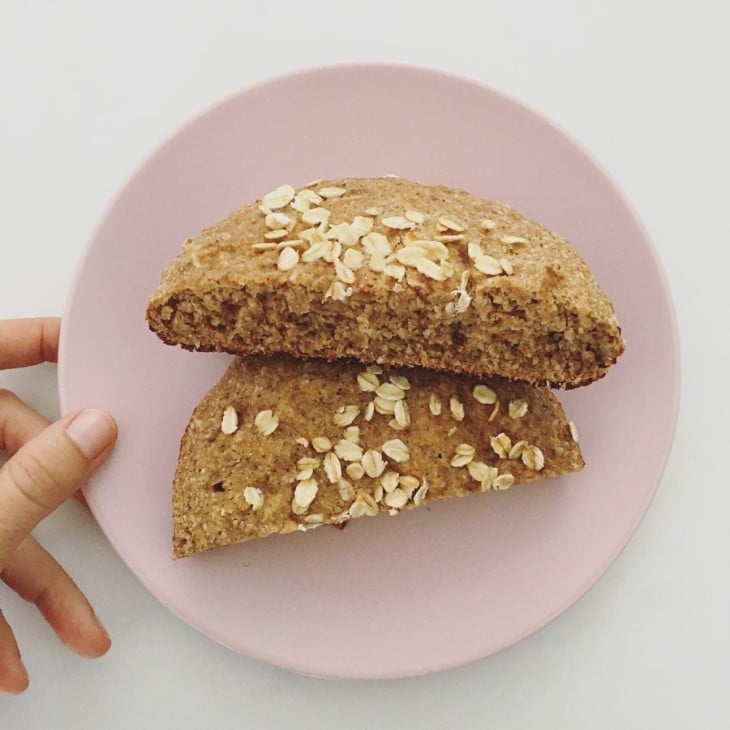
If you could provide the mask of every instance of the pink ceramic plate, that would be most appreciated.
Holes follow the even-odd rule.
[[[573,140],[528,109],[483,86],[432,71],[376,65],[320,69],[290,76],[247,90],[196,119],[157,151],[129,182],[107,214],[83,260],[68,303],[61,351],[60,392],[63,411],[87,405],[105,407],[117,417],[121,433],[115,453],[85,494],[95,517],[119,554],[159,600],[194,627],[234,650],[300,672],[331,677],[396,678],[446,669],[487,656],[533,633],[567,608],[594,583],[630,539],[656,488],[671,445],[678,398],[678,347],[670,295],[654,251],[630,207],[608,177]],[[499,494],[487,494],[402,515],[355,521],[344,531],[324,529],[253,542],[175,562],[171,560],[171,485],[179,441],[193,407],[226,367],[228,356],[191,353],[163,345],[146,327],[145,301],[185,239],[246,201],[253,200],[282,183],[301,184],[318,177],[373,176],[394,173],[426,183],[444,183],[507,202],[566,236],[582,253],[615,303],[629,349],[603,381],[561,396],[569,416],[579,425],[587,468],[581,474]]]

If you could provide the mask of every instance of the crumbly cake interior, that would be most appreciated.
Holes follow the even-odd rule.
[[[299,191],[286,184],[186,242],[180,255],[165,271],[160,286],[150,299],[147,316],[151,327],[164,341],[191,349],[225,351],[243,355],[287,353],[300,358],[356,358],[364,362],[506,377],[535,384],[574,387],[600,378],[625,348],[612,306],[579,255],[562,238],[500,203],[491,202],[442,186],[426,186],[396,178],[353,178],[331,181],[317,181]]]
[[[182,441],[173,492],[174,557],[183,557],[209,548],[272,534],[311,529],[326,524],[344,525],[350,519],[387,512],[392,514],[436,500],[508,488],[514,484],[576,471],[583,467],[575,426],[567,422],[559,402],[549,390],[496,378],[488,380],[416,369],[388,369],[351,362],[298,361],[288,357],[235,359],[221,381],[208,393],[195,410]]]

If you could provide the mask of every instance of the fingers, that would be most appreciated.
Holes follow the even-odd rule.
[[[27,671],[22,661],[15,637],[10,626],[0,611],[0,692],[18,694],[22,692],[28,687],[29,679]]]
[[[0,320],[0,370],[27,366],[45,362],[57,362],[58,344],[61,322],[60,318],[34,318],[32,319],[22,319]]]
[[[42,432],[50,424],[47,420],[33,410],[10,391],[0,389],[0,450],[12,455],[25,443]]]
[[[71,578],[57,562],[32,536],[28,536],[10,558],[1,576],[3,581],[24,599],[35,604],[64,644],[77,653],[86,657],[99,657],[108,651],[111,642],[107,632],[97,618],[87,599]]]
[[[50,425],[49,421],[36,412],[11,392],[0,388],[0,452],[5,452],[12,455],[26,442],[39,434]],[[82,492],[78,489],[73,496],[83,505],[88,506]]]
[[[68,416],[53,424],[26,443],[0,469],[0,572],[4,568],[5,562],[41,519],[54,510],[80,487],[108,453],[116,438],[117,429],[112,417],[101,411],[89,409]]]

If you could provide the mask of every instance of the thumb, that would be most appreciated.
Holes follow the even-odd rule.
[[[0,469],[0,571],[23,539],[37,524],[77,490],[103,460],[116,440],[117,428],[112,418],[103,411],[88,409],[67,416],[53,424],[23,445]]]

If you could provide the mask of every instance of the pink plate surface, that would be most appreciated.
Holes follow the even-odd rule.
[[[247,90],[201,116],[164,144],[127,184],[103,220],[81,264],[68,303],[62,343],[59,385],[63,411],[89,405],[107,408],[119,421],[120,438],[113,456],[85,492],[92,511],[113,546],[151,592],[170,610],[209,636],[234,650],[298,672],[331,677],[397,678],[446,669],[487,656],[533,633],[567,608],[593,584],[625,546],[647,508],[662,473],[674,431],[678,394],[678,345],[670,295],[654,250],[631,209],[609,178],[574,141],[533,112],[484,86],[432,71],[377,65],[327,68],[293,75]],[[390,173],[428,183],[444,183],[509,203],[567,237],[578,248],[615,304],[629,349],[603,381],[560,396],[568,414],[579,426],[587,467],[582,474],[498,494],[486,494],[402,515],[354,521],[343,531],[324,529],[257,541],[175,562],[171,560],[171,485],[179,441],[194,405],[224,370],[229,356],[191,353],[163,345],[146,327],[145,301],[185,238],[285,181],[297,186],[317,177],[374,176]]]

